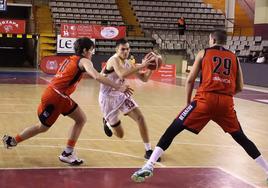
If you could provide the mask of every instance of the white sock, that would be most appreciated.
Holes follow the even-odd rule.
[[[72,153],[74,149],[71,147],[67,147],[63,150],[67,153]]]
[[[157,146],[157,148],[156,146],[150,158],[145,165],[145,167],[147,167],[151,169],[153,169],[154,165],[158,159],[164,152],[162,149],[163,148],[161,148]]]
[[[144,143],[145,149],[146,151],[151,150],[152,150],[151,145],[150,143]]]
[[[263,168],[265,172],[267,175],[268,177],[268,164],[266,160],[264,159],[262,155],[261,155],[255,159],[256,163],[262,168]]]

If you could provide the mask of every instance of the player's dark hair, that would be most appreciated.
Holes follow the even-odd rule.
[[[212,33],[211,31],[211,37],[215,40],[217,44],[222,44],[222,45],[226,44],[227,38],[227,32],[225,30],[217,29],[218,30],[214,30]]]
[[[127,44],[128,42],[128,40],[124,38],[117,40],[116,43],[116,47],[117,47],[122,44],[123,45]]]
[[[86,37],[82,37],[84,38],[80,38],[75,41],[74,46],[75,54],[78,55],[82,55],[83,53],[83,49],[89,50],[90,49],[93,47],[94,48],[95,46],[93,41]]]

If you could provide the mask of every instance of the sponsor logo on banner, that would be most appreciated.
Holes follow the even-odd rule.
[[[0,19],[0,33],[17,34],[24,34],[25,32],[25,21],[23,20],[4,19]]]
[[[72,25],[68,26],[69,25],[64,25],[63,29],[63,33],[62,36],[65,37],[75,36],[76,34],[76,29],[77,31],[76,25]]]
[[[57,52],[58,54],[63,53],[68,53],[73,54],[74,52],[74,44],[77,39],[78,38],[71,38],[61,37],[61,35],[58,35],[57,38]],[[95,43],[95,39],[91,39],[94,43]]]
[[[119,30],[115,27],[103,27],[101,30],[101,36],[104,38],[108,39],[112,39],[118,36],[119,32]]]
[[[176,76],[176,66],[173,64],[164,64],[160,67],[161,68],[153,72],[152,77],[155,78],[174,78],[175,80]]]
[[[47,56],[41,59],[40,68],[44,73],[51,74],[56,74],[57,71],[61,63],[66,60],[69,56]]]
[[[56,60],[48,60],[46,63],[46,69],[50,70],[54,71],[52,70],[57,70],[59,66]]]
[[[78,39],[74,38],[64,38],[59,35],[57,37],[57,53],[74,53],[74,42]]]
[[[61,26],[61,35],[62,37],[75,38],[86,37],[98,39],[111,39],[116,40],[122,38],[124,38],[126,35],[126,27],[124,26],[108,26],[96,25],[76,24],[70,24],[62,23]]]

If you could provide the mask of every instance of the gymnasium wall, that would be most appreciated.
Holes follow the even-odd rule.
[[[268,69],[268,65],[266,64],[247,63],[241,63],[241,66],[243,73],[244,80],[245,84],[259,86],[264,87],[268,87],[268,75],[267,77]]]
[[[268,0],[256,0],[255,9],[254,27],[255,32],[255,36],[262,36],[262,38],[268,40]]]

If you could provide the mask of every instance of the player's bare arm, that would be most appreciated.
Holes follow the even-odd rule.
[[[238,59],[237,58],[238,63],[237,61],[238,65],[237,74],[236,82],[236,86],[235,93],[238,93],[242,91],[244,85],[243,76],[243,75],[240,63]]]
[[[146,82],[147,82],[152,74],[153,71],[149,69],[146,69],[148,70],[142,72],[140,71],[136,73],[136,75],[141,81]],[[153,53],[149,53],[148,56],[155,55],[156,55],[160,56],[161,55],[155,52]],[[143,60],[147,58],[146,56]]]
[[[188,105],[191,101],[192,93],[196,77],[197,77],[199,72],[200,72],[201,68],[202,59],[204,55],[205,50],[201,50],[197,55],[191,71],[188,76],[186,82],[186,87],[185,85],[187,96],[186,101]]]
[[[123,67],[122,63],[121,63],[119,58],[115,57],[112,59],[111,60],[110,65],[112,66],[116,73],[121,79],[126,78],[126,77],[135,73],[149,65],[149,64],[153,59],[155,57],[151,56],[149,56],[145,59],[144,60],[141,64],[138,64],[130,69],[128,69],[128,70]]]
[[[79,63],[79,67],[83,70],[85,70],[91,77],[99,82],[112,87],[116,89],[129,95],[131,95],[133,91],[134,90],[128,87],[130,86],[124,85],[120,85],[115,83],[111,81],[107,78],[103,76],[94,69],[92,62],[88,59],[84,58],[82,59],[81,59]]]

